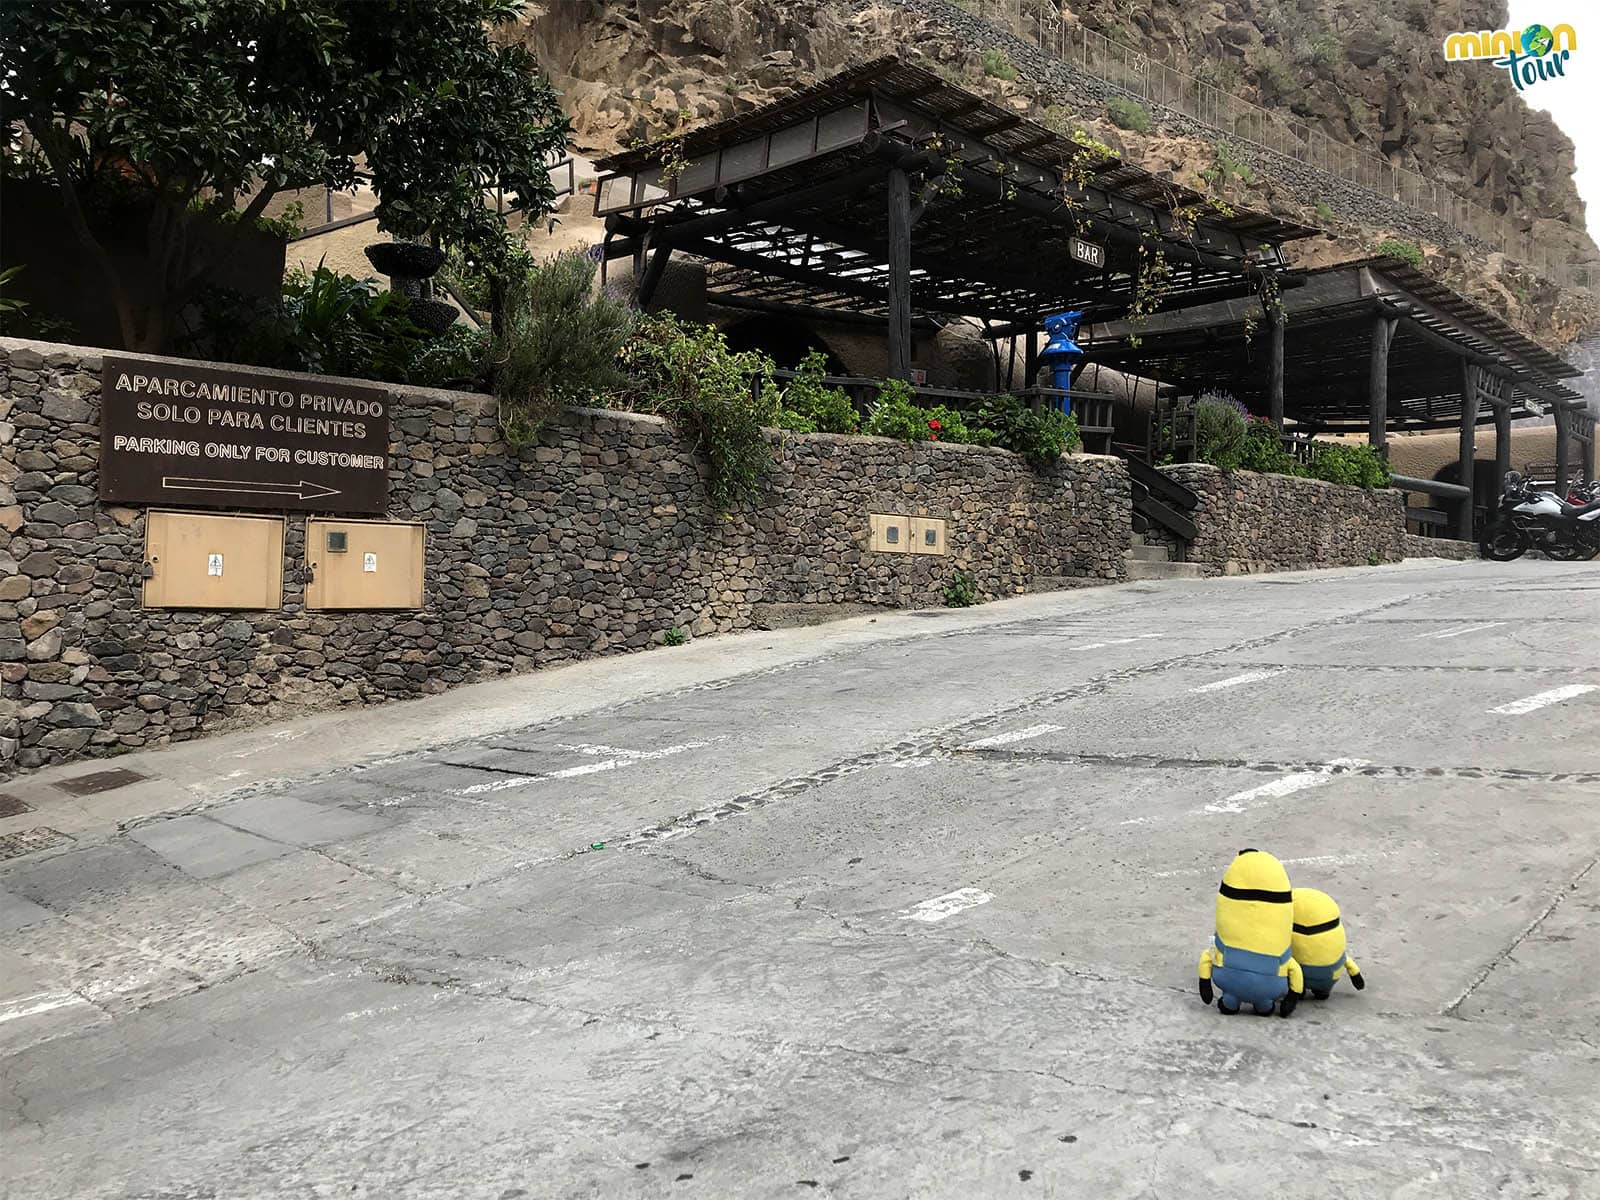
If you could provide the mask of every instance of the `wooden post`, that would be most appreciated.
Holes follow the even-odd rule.
[[[888,174],[888,374],[890,378],[909,380],[912,351],[910,277],[911,202],[909,177],[903,169],[895,167]]]
[[[647,261],[638,285],[637,304],[640,311],[648,311],[654,295],[673,251],[671,245],[662,241],[652,251]]]
[[[1024,357],[1024,387],[1030,389],[1038,386],[1039,365],[1039,349],[1037,341],[1037,328],[1030,328],[1025,336]]]
[[[1570,476],[1571,443],[1569,414],[1564,406],[1557,404],[1554,410],[1556,433],[1557,475],[1556,486],[1559,493],[1564,496],[1568,487]]]
[[[1284,424],[1284,386],[1285,323],[1281,313],[1274,313],[1270,319],[1269,381],[1268,389],[1270,418],[1281,434]]]
[[[1478,383],[1479,369],[1466,358],[1461,358],[1462,404],[1460,421],[1458,483],[1469,492],[1460,502],[1456,534],[1461,541],[1474,541],[1474,499],[1473,488],[1476,422],[1480,397]]]
[[[1504,378],[1496,378],[1496,388],[1500,401],[1495,411],[1496,445],[1495,470],[1495,494],[1497,498],[1503,493],[1505,476],[1510,472],[1511,452],[1511,404],[1510,389]]]
[[[1374,320],[1371,338],[1369,380],[1369,443],[1386,456],[1387,450],[1386,428],[1388,413],[1388,371],[1389,351],[1398,321],[1379,313]]]

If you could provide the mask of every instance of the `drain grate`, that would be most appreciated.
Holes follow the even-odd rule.
[[[0,836],[0,861],[18,857],[71,843],[73,839],[58,831],[43,826]]]
[[[55,787],[74,795],[81,796],[99,793],[145,780],[147,777],[135,771],[124,768],[118,768],[79,776],[56,782]]]
[[[0,818],[11,817],[32,811],[32,807],[13,795],[0,793]]]

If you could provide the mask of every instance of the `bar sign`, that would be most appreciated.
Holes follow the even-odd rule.
[[[1069,240],[1069,250],[1074,259],[1095,268],[1104,268],[1106,261],[1106,247],[1074,237]]]

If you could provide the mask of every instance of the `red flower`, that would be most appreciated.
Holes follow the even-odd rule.
[[[942,429],[942,424],[936,419],[930,419],[928,423],[929,428],[934,431],[938,431]]]
[[[934,441],[938,440],[938,432],[934,432],[930,434],[930,440]]]

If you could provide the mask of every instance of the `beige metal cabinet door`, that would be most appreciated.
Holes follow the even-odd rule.
[[[342,520],[317,518],[307,520],[306,553],[310,575],[306,590],[307,609],[420,609],[423,605],[425,558],[425,527],[417,523]]]
[[[157,511],[146,514],[145,560],[149,571],[143,585],[143,604],[147,607],[271,610],[281,609],[285,526],[285,519]]]

